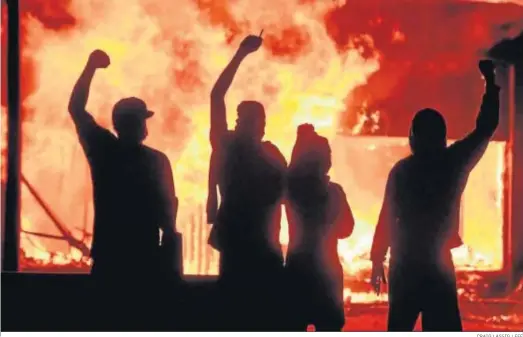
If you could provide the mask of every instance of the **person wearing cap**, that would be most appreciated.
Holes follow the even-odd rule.
[[[207,208],[208,222],[213,224],[209,240],[210,244],[220,252],[220,269],[219,282],[224,299],[227,304],[227,316],[221,321],[232,323],[226,330],[276,330],[279,295],[276,290],[280,287],[283,270],[283,255],[279,239],[286,161],[276,146],[267,141],[262,141],[265,130],[265,111],[263,105],[256,101],[242,101],[237,108],[237,118],[234,130],[228,130],[226,116],[225,96],[242,61],[247,55],[256,51],[262,42],[261,36],[249,36],[244,39],[235,55],[219,77],[211,92],[210,117],[211,121],[210,138],[212,149],[209,177],[209,191]],[[221,202],[218,206],[217,187],[219,187]]]
[[[388,331],[413,331],[418,315],[422,313],[422,326],[424,331],[462,331],[462,325],[458,303],[455,271],[450,250],[463,244],[459,234],[459,214],[461,198],[470,174],[483,155],[499,123],[499,88],[495,83],[494,64],[490,61],[480,61],[479,67],[486,83],[486,89],[476,123],[476,127],[469,135],[447,147],[446,123],[442,115],[434,109],[424,109],[416,113],[412,122],[409,139],[412,154],[398,162],[389,174],[385,189],[385,196],[375,232],[371,250],[372,270],[371,282],[376,292],[380,292],[381,283],[386,283],[383,263],[390,246],[389,275],[389,304]]]
[[[91,275],[105,286],[111,284],[117,288],[145,279],[153,279],[159,267],[160,228],[163,233],[163,242],[176,239],[175,226],[178,201],[175,194],[172,170],[169,160],[165,154],[142,144],[148,134],[146,120],[155,114],[147,108],[144,101],[135,97],[123,98],[115,104],[112,113],[112,120],[116,135],[99,125],[86,109],[91,82],[97,69],[106,68],[110,63],[108,55],[104,51],[97,50],[92,52],[84,69],[75,85],[70,98],[68,109],[75,126],[80,143],[89,163],[93,188],[94,214],[94,229],[91,253],[93,261]]]

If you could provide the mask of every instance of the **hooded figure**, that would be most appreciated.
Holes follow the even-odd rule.
[[[443,116],[436,110],[424,109],[416,113],[413,119],[409,138],[412,154],[398,162],[390,172],[385,189],[385,195],[371,249],[371,259],[373,263],[372,283],[378,293],[381,283],[386,281],[383,265],[387,251],[390,247],[390,269],[388,330],[393,331],[409,331],[413,329],[418,316],[422,312],[423,331],[462,331],[456,287],[456,281],[451,249],[462,245],[459,235],[459,223],[460,201],[470,173],[485,152],[489,141],[497,127],[499,118],[499,87],[495,86],[493,64],[489,61],[481,61],[480,68],[486,83],[486,90],[474,130],[464,138],[447,147],[446,125]]]

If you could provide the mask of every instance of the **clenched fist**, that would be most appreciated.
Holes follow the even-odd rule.
[[[240,51],[241,51],[246,54],[248,54],[257,51],[261,45],[263,40],[260,36],[252,35],[248,35],[242,42],[240,46]]]
[[[107,68],[110,64],[110,59],[109,57],[104,51],[100,50],[94,50],[90,55],[88,63],[89,67],[96,69],[101,68]]]
[[[494,68],[495,70],[494,63],[490,60],[481,60],[478,65],[480,70],[482,74],[486,80],[493,80],[494,76]]]

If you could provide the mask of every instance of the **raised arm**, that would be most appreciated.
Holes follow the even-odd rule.
[[[91,83],[96,70],[100,68],[106,68],[110,63],[109,57],[103,51],[97,50],[92,52],[86,65],[74,87],[69,102],[68,109],[71,117],[74,123],[83,148],[89,158],[93,158],[94,149],[102,147],[97,142],[102,137],[113,137],[109,132],[98,125],[90,114],[86,110],[86,106],[89,94]]]
[[[102,51],[98,50],[92,52],[84,69],[77,81],[73,89],[70,99],[68,107],[69,112],[76,126],[81,128],[84,122],[93,118],[86,112],[86,106],[89,95],[90,88],[95,72],[98,68],[105,68],[109,66],[110,62],[108,55]]]
[[[480,70],[485,80],[485,92],[483,96],[481,107],[476,122],[476,126],[474,130],[463,139],[453,144],[450,148],[457,162],[461,164],[465,169],[470,170],[476,165],[483,155],[488,145],[488,142],[493,135],[499,123],[499,92],[500,88],[495,84],[494,64],[490,61],[481,61],[479,65]]]
[[[230,62],[223,71],[214,85],[211,92],[211,110],[210,108],[211,116],[210,139],[211,145],[214,149],[218,148],[227,131],[226,109],[225,102],[225,96],[243,59],[249,54],[257,50],[261,46],[262,40],[261,36],[254,36],[252,35],[245,38]]]

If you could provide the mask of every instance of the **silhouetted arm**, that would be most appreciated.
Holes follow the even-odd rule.
[[[210,141],[213,151],[210,162],[208,181],[207,214],[207,223],[214,223],[217,213],[218,201],[217,188],[219,172],[218,161],[218,156],[223,156],[228,130],[226,113],[225,96],[243,59],[249,54],[257,50],[260,46],[262,41],[261,36],[248,36],[242,42],[238,50],[232,59],[220,75],[213,87],[210,96],[211,100],[210,109]]]
[[[90,120],[91,118],[90,114],[88,114],[86,110],[86,106],[89,94],[91,83],[95,73],[96,69],[86,65],[76,83],[73,89],[70,99],[68,108],[71,116],[76,125],[82,126],[85,120]]]
[[[264,194],[267,199],[266,201],[270,204],[274,204],[275,208],[272,221],[271,236],[273,238],[275,246],[279,246],[279,235],[281,228],[281,221],[282,215],[281,208],[285,201],[284,199],[286,180],[287,161],[283,155],[275,145],[269,142],[263,142],[266,157],[269,162],[266,180],[262,182],[265,185],[266,189]]]
[[[176,222],[179,202],[176,194],[172,169],[170,162],[165,154],[161,153],[158,156],[158,171],[160,193],[157,211],[158,211],[158,225],[163,233],[161,240],[161,249],[163,257],[167,263],[166,270],[172,270],[178,278],[183,274],[183,264],[182,243],[181,234],[177,233],[176,228]]]
[[[214,86],[211,92],[211,117],[210,140],[213,149],[218,148],[223,138],[227,132],[226,107],[225,104],[225,96],[240,65],[246,55],[246,54],[238,50],[232,59],[221,74]]]
[[[217,213],[218,207],[218,193],[217,191],[219,170],[217,158],[217,154],[214,150],[211,155],[209,166],[208,181],[208,192],[206,208],[207,218],[207,224],[213,224],[216,220]]]
[[[243,40],[239,48],[229,63],[223,71],[214,85],[211,91],[211,117],[210,138],[211,146],[215,149],[219,147],[227,132],[227,122],[226,115],[225,96],[243,59],[249,54],[257,50],[260,46],[262,41],[261,36],[254,36],[250,35]]]
[[[345,193],[344,192],[342,187],[338,185],[335,185],[336,200],[339,204],[339,211],[335,220],[335,226],[337,230],[338,239],[343,239],[349,237],[352,233],[354,229],[355,221]]]
[[[382,263],[385,259],[388,250],[390,246],[390,232],[392,223],[396,220],[394,213],[392,198],[393,192],[394,178],[392,170],[388,178],[385,190],[385,195],[375,231],[372,244],[371,253],[371,260],[375,263]]]
[[[285,190],[286,181],[287,161],[283,155],[275,145],[267,141],[263,143],[264,152],[267,163],[265,179],[259,182],[264,185],[265,189],[264,197],[268,203],[273,204],[276,199],[281,204],[283,204],[283,197]]]
[[[103,58],[108,56],[100,50],[92,53],[85,67],[77,81],[70,97],[68,108],[70,115],[75,125],[81,143],[88,156],[96,145],[94,143],[99,135],[110,135],[110,132],[99,126],[91,115],[86,110],[86,106],[89,95],[90,88],[92,80],[97,69],[107,67],[109,60]],[[101,56],[99,53],[103,53]]]
[[[176,222],[178,207],[178,197],[177,199],[174,183],[174,179],[171,165],[169,159],[164,155],[162,155],[161,162],[161,178],[160,184],[162,191],[162,196],[161,215],[159,223],[160,227],[167,236],[173,236],[176,231]]]
[[[214,223],[216,219],[218,208],[217,182],[218,176],[217,157],[223,153],[223,147],[228,130],[226,113],[225,96],[242,61],[247,54],[238,50],[230,62],[221,74],[212,89],[210,97],[211,98],[210,111],[210,142],[213,149],[210,160],[208,182],[208,192],[206,209],[207,213],[207,220],[208,224]]]
[[[489,141],[499,124],[499,94],[500,88],[496,85],[493,77],[486,79],[486,89],[483,97],[481,107],[476,122],[476,128],[467,136],[463,139],[452,144],[449,148],[456,161],[461,164],[460,166],[469,171],[473,169],[485,152]]]

